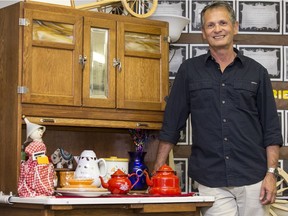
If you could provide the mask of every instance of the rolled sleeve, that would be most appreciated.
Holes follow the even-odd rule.
[[[184,129],[186,125],[187,119],[189,116],[189,100],[187,94],[187,83],[186,85],[184,70],[185,64],[182,64],[179,69],[175,78],[171,92],[169,96],[165,110],[163,125],[159,137],[160,140],[167,141],[176,145],[180,137],[180,131]]]

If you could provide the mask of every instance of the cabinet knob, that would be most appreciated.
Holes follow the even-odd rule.
[[[113,58],[113,66],[114,68],[117,67],[119,72],[120,72],[122,68],[120,59]]]
[[[85,56],[79,55],[79,63],[81,64],[82,68],[82,70],[84,70],[87,59],[87,56]]]

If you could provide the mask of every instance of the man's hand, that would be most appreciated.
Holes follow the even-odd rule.
[[[158,148],[158,150],[156,160],[154,166],[154,170],[152,171],[152,175],[155,174],[155,173],[161,166],[165,164],[169,155],[169,153],[174,146],[174,144],[167,142],[160,141]]]
[[[260,196],[260,200],[263,206],[264,205],[271,204],[275,202],[277,190],[276,187],[277,178],[275,177],[273,173],[267,173],[262,183]]]

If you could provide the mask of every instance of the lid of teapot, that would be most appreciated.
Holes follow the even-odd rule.
[[[174,171],[171,167],[166,164],[162,165],[157,171],[158,172],[174,172]]]
[[[124,173],[121,169],[117,169],[111,176],[113,177],[114,176],[128,176],[128,175]]]

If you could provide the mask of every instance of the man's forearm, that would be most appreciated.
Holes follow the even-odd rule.
[[[278,165],[279,155],[280,149],[279,145],[271,145],[266,148],[267,160],[267,167],[270,168],[276,168]]]
[[[174,144],[168,142],[160,141],[158,148],[158,150],[156,160],[154,166],[154,171],[157,171],[161,166],[167,162],[167,160],[169,153],[174,146]]]

